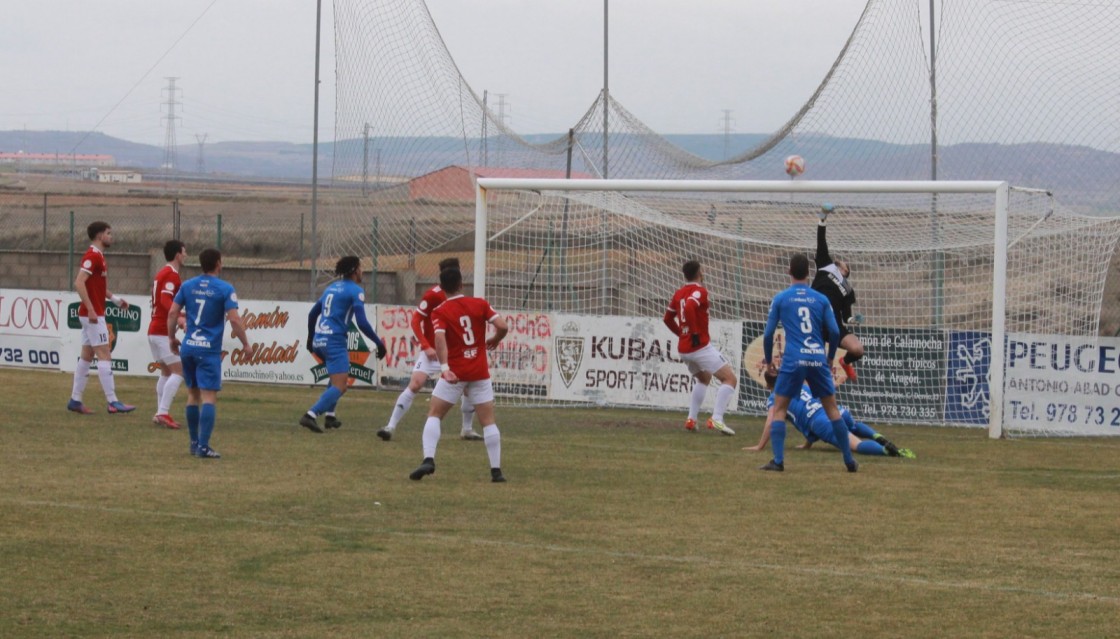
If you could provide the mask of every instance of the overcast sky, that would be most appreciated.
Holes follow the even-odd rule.
[[[207,134],[207,141],[262,140],[312,141],[315,26],[315,0],[38,0],[5,2],[0,27],[0,130],[96,130],[132,141],[162,145],[165,137],[169,76],[177,76],[177,143],[194,143],[196,135]],[[610,0],[610,84],[612,95],[655,130],[662,133],[721,133],[723,110],[731,110],[733,132],[766,134],[782,125],[814,91],[857,22],[866,0],[801,0],[789,3],[766,0]],[[603,0],[428,0],[429,9],[466,81],[479,93],[506,94],[508,124],[521,133],[566,132],[595,98],[603,82]],[[334,74],[332,1],[323,0],[323,26],[320,140],[333,139]],[[670,33],[674,45],[663,45]]]

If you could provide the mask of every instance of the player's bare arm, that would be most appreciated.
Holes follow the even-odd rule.
[[[230,323],[232,334],[240,340],[243,350],[251,350],[251,344],[249,340],[237,309],[230,309],[227,313],[227,317]]]
[[[176,335],[176,330],[181,319],[181,306],[177,303],[173,302],[168,311],[167,320],[167,332],[171,351],[175,354],[179,354],[179,350],[180,342]]]
[[[110,291],[106,290],[106,299],[113,302],[118,305],[122,309],[128,309],[130,305],[125,299],[116,295],[111,293]]]
[[[448,349],[445,332],[441,330],[437,329],[434,334],[436,355],[441,365],[441,378],[450,383],[456,383],[459,381],[457,376],[450,368],[448,362]]]
[[[763,451],[769,442],[770,439],[771,425],[774,420],[775,408],[771,407],[768,412],[767,418],[759,441],[756,445],[752,446],[744,447],[743,450],[752,451]]]
[[[508,326],[503,316],[499,314],[490,319],[489,322],[495,327],[496,331],[495,335],[485,341],[488,349],[494,349],[506,335],[508,332]]]

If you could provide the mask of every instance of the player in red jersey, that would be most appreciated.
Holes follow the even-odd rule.
[[[108,403],[108,413],[129,413],[136,407],[120,402],[116,395],[112,369],[109,328],[105,320],[106,300],[111,300],[123,309],[128,309],[128,302],[110,293],[107,286],[107,267],[103,251],[113,243],[112,229],[108,223],[96,220],[87,227],[87,234],[92,244],[82,256],[74,285],[81,301],[78,311],[79,320],[82,327],[81,352],[75,371],[71,397],[67,409],[84,415],[93,412],[83,404],[82,397],[88,378],[93,358],[97,357],[97,373]]]
[[[414,334],[422,349],[417,358],[408,386],[399,396],[387,425],[377,432],[377,436],[385,441],[389,441],[401,421],[411,406],[416,395],[432,376],[440,373],[439,362],[436,356],[431,315],[448,297],[439,284],[425,292],[413,315],[411,325]],[[472,429],[472,423],[476,411],[465,393],[462,399],[462,426],[460,435],[461,439],[472,441],[480,441],[484,438]],[[439,266],[441,272],[449,268],[459,269],[460,263],[458,258],[452,257],[440,261]]]
[[[180,425],[170,416],[170,406],[183,379],[182,375],[183,371],[179,355],[172,353],[167,332],[167,313],[181,284],[180,269],[187,254],[185,244],[178,240],[168,240],[162,250],[167,262],[157,274],[153,282],[151,302],[151,319],[148,331],[148,339],[154,363],[158,366],[161,372],[156,385],[157,410],[152,419],[153,423],[172,429],[179,429]],[[179,328],[183,328],[185,317],[180,315]]]
[[[440,436],[441,420],[462,394],[469,397],[482,424],[484,441],[490,461],[492,482],[506,482],[500,467],[500,434],[495,419],[493,390],[490,378],[487,351],[496,347],[509,330],[505,319],[482,298],[469,298],[461,295],[462,275],[458,268],[449,268],[440,273],[440,283],[449,298],[432,313],[435,348],[442,373],[433,391],[428,417],[423,432],[423,446],[424,458],[421,465],[410,474],[410,479],[418,480],[435,472],[434,458]],[[487,323],[493,324],[496,330],[494,336],[485,339]]]
[[[734,435],[734,431],[724,424],[724,415],[728,404],[735,394],[737,379],[727,359],[711,343],[708,329],[709,319],[709,303],[707,290],[703,285],[703,271],[699,261],[691,260],[683,264],[683,273],[687,283],[676,292],[663,319],[666,326],[679,337],[678,351],[694,379],[688,418],[685,426],[688,431],[697,432],[696,419],[713,375],[721,384],[717,392],[714,409],[707,423],[708,429],[715,429],[726,435]]]

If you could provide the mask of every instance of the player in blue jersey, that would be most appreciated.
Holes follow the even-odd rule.
[[[808,387],[804,385],[798,398],[791,398],[787,413],[788,419],[807,440],[797,448],[809,449],[815,441],[823,441],[839,448],[831,422],[827,419],[820,401],[812,395]],[[917,456],[909,449],[900,449],[884,436],[868,425],[855,419],[847,407],[840,405],[838,407],[846,427],[850,448],[857,453],[867,455],[888,456],[912,459]],[[767,402],[768,416],[759,443],[743,450],[758,451],[764,450],[770,438],[773,420],[775,396],[772,391]],[[768,374],[763,374],[767,387],[773,390],[776,376]]]
[[[349,370],[348,331],[352,319],[359,330],[375,343],[377,359],[386,357],[387,349],[368,321],[364,308],[365,300],[363,289],[359,285],[362,280],[359,257],[345,256],[337,261],[335,271],[338,280],[328,285],[308,315],[308,328],[307,349],[324,362],[330,379],[329,384],[317,401],[299,420],[300,425],[316,433],[323,433],[325,429],[317,423],[318,415],[325,414],[324,427],[337,429],[342,423],[335,415],[336,404],[348,388]]]
[[[210,248],[201,252],[198,257],[203,274],[183,283],[178,291],[168,312],[167,331],[172,352],[180,354],[183,368],[183,378],[188,390],[186,413],[192,455],[202,458],[217,459],[221,455],[210,446],[210,438],[215,425],[217,396],[221,388],[222,343],[226,320],[229,320],[233,336],[239,338],[243,351],[251,351],[251,346],[239,315],[236,292],[230,284],[219,278],[222,266],[220,250]],[[181,311],[187,316],[183,342],[176,337],[177,322]]]
[[[772,432],[774,458],[760,469],[770,471],[784,471],[785,418],[791,399],[800,395],[802,384],[808,383],[813,395],[819,398],[833,428],[848,472],[858,472],[858,463],[852,455],[845,426],[837,407],[830,363],[835,355],[839,340],[839,332],[832,308],[826,296],[810,288],[808,281],[809,260],[803,253],[791,257],[789,267],[791,286],[777,294],[772,302],[763,338],[764,362],[769,373],[777,375]],[[779,321],[784,329],[785,347],[780,369],[773,364],[774,335]]]

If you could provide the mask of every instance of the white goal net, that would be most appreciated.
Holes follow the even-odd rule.
[[[553,344],[549,362],[500,390],[525,401],[566,400],[625,405],[674,406],[675,378],[667,372],[686,373],[675,357],[675,338],[660,321],[670,298],[683,283],[681,264],[693,258],[703,263],[716,340],[740,373],[739,408],[746,413],[763,414],[765,395],[758,373],[764,324],[773,294],[788,286],[788,255],[799,251],[815,258],[819,210],[826,201],[834,206],[825,234],[831,256],[849,262],[861,323],[854,330],[867,349],[855,381],[847,381],[838,367],[839,400],[867,421],[986,426],[995,437],[1007,434],[1113,434],[1120,431],[1105,420],[1050,418],[1059,400],[1046,401],[1047,376],[1027,381],[1019,372],[1042,366],[1061,372],[1064,354],[1097,340],[1106,272],[1120,232],[1120,218],[1085,217],[1063,210],[1048,193],[992,182],[788,182],[479,179],[473,272],[475,289],[501,311],[547,315]],[[512,367],[499,353],[498,368]]]

